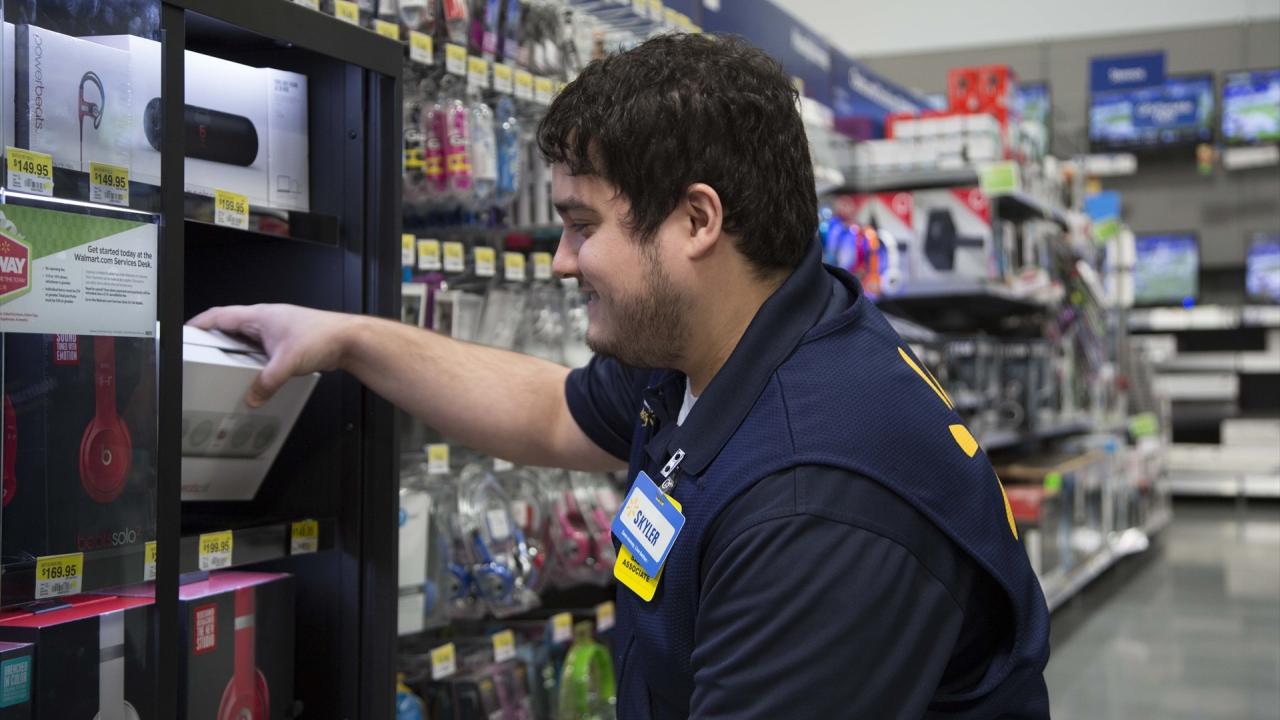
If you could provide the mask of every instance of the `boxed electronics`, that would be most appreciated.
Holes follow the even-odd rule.
[[[0,621],[0,641],[30,643],[34,648],[30,676],[31,718],[156,718],[152,623],[153,601],[148,598],[81,595],[59,602],[63,607],[37,612],[14,611],[6,613]],[[0,717],[7,717],[4,710],[0,708]]]
[[[29,720],[33,717],[31,700],[34,671],[34,646],[28,643],[10,643],[0,642],[0,720]]]
[[[887,192],[871,194],[857,194],[843,197],[836,207],[843,218],[853,224],[875,228],[880,242],[885,248],[885,265],[880,268],[881,286],[883,292],[890,295],[902,289],[907,276],[907,256],[913,241],[914,231],[912,226],[913,202],[911,192]]]
[[[5,434],[18,438],[2,514],[4,555],[16,558],[136,546],[155,538],[156,449],[156,341],[148,338],[7,333],[3,334],[3,392],[12,420]]]
[[[304,75],[268,68],[256,68],[187,50],[185,94],[186,191],[211,196],[217,188],[244,194],[251,203],[289,209],[309,210],[309,164],[307,118],[307,83]],[[133,155],[132,176],[137,181],[158,184],[160,179],[160,43],[130,35],[90,37],[96,43],[125,51],[129,54],[129,75],[136,100],[128,143]]]
[[[180,720],[225,720],[231,718],[293,718],[294,702],[295,614],[295,585],[293,576],[284,573],[212,572],[206,580],[186,584],[179,587],[179,602],[185,650],[179,673]],[[148,585],[121,591],[150,600],[155,586]]]
[[[922,190],[914,192],[913,226],[915,231],[910,250],[910,266],[913,280],[944,284],[955,281],[981,281],[998,277],[998,270],[992,221],[992,210],[989,198],[976,187],[950,189]]]
[[[267,361],[260,349],[220,333],[183,326],[183,340],[182,500],[249,500],[254,497],[319,378],[319,373],[291,379],[265,404],[256,408],[247,407],[243,399]]]
[[[427,576],[427,555],[431,541],[432,525],[431,518],[432,498],[426,491],[405,488],[400,491],[399,526],[399,557],[398,583],[400,590],[397,629],[400,636],[423,631],[425,624]]]
[[[52,155],[55,167],[88,172],[91,161],[126,167],[130,164],[129,134],[133,117],[128,55],[118,50],[30,25],[17,25],[15,35],[15,137],[17,146]]]

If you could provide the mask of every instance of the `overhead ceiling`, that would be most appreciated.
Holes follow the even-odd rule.
[[[1106,0],[982,0],[978,2],[941,2],[937,0],[843,0],[773,0],[849,56],[857,58],[1031,42],[1055,39],[1109,35],[1250,21],[1280,19],[1280,0]]]

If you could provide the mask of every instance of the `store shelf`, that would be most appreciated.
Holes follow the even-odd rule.
[[[1064,230],[1069,230],[1070,226],[1066,214],[1060,210],[1049,206],[1021,190],[1016,192],[1002,193],[994,196],[996,215],[1003,219],[1015,222],[1024,222],[1030,220],[1044,220],[1054,222]]]
[[[1004,286],[979,283],[970,281],[941,284],[911,283],[901,292],[880,297],[876,301],[880,309],[938,331],[955,331],[975,329],[1000,329],[1012,319],[1036,316],[1048,311],[1050,304],[1038,298],[1020,294]]]
[[[1041,579],[1042,586],[1050,612],[1055,611],[1129,553],[1119,553],[1112,546],[1106,546],[1089,558],[1066,573],[1054,574]],[[1149,537],[1153,537],[1165,528],[1172,521],[1172,513],[1166,509],[1155,512],[1140,530]]]
[[[1135,309],[1130,311],[1128,320],[1129,330],[1137,332],[1170,332],[1232,330],[1242,328],[1280,328],[1280,306],[1253,305],[1240,307],[1206,306],[1187,308],[1157,308]]]
[[[1208,497],[1274,499],[1280,499],[1280,474],[1235,473],[1216,471],[1194,470],[1179,470],[1169,469],[1168,480],[1170,490],[1174,495],[1188,497]]]
[[[1089,432],[1092,428],[1092,424],[1084,420],[1077,420],[1068,422],[1059,423],[1036,431],[1026,432],[999,430],[982,434],[979,439],[981,446],[988,451],[1004,449],[1033,442]]]
[[[978,173],[970,167],[952,169],[926,169],[879,172],[860,172],[848,171],[844,174],[850,179],[847,183],[831,191],[832,194],[865,193],[952,187],[976,186],[978,182]]]
[[[319,213],[270,208],[250,205],[248,229],[244,230],[214,224],[214,198],[187,194],[184,200],[187,241],[201,242],[217,239],[223,240],[238,236],[258,236],[262,239],[279,239],[303,241],[335,247],[340,245],[339,222],[337,216]]]
[[[145,543],[137,543],[128,547],[84,553],[84,561],[81,592],[88,593],[145,582]],[[281,522],[232,530],[232,568],[290,557],[292,522]],[[5,607],[34,601],[35,583],[35,557],[25,561],[5,565],[0,601]],[[182,537],[179,553],[180,574],[199,573],[199,534]],[[335,548],[336,523],[333,519],[317,520],[319,532],[318,552]]]

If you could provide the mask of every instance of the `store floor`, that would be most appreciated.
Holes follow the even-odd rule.
[[[1199,503],[1175,505],[1175,519],[1145,556],[1128,559],[1053,616],[1053,652],[1046,674],[1055,720],[1105,720],[1116,718],[1280,720],[1280,504]]]

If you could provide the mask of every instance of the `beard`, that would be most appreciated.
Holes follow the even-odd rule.
[[[641,274],[647,279],[641,295],[622,298],[611,298],[606,308],[604,297],[597,300],[607,316],[608,328],[589,327],[586,337],[587,346],[596,354],[611,357],[630,367],[645,369],[668,369],[674,367],[680,358],[689,336],[688,319],[681,309],[687,306],[682,295],[659,264],[655,255],[645,252],[647,260]]]

